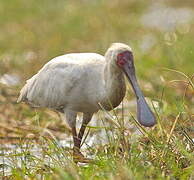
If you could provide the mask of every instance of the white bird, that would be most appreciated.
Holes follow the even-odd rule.
[[[24,101],[34,107],[47,107],[61,112],[65,114],[66,120],[71,128],[74,142],[73,152],[75,161],[79,161],[84,160],[84,156],[80,153],[80,145],[86,126],[90,121],[94,113],[103,108],[109,111],[118,106],[125,96],[126,88],[124,77],[124,73],[131,84],[137,98],[137,117],[140,124],[147,127],[153,126],[156,122],[154,115],[148,106],[136,80],[134,63],[132,51],[128,45],[120,43],[113,43],[106,52],[104,56],[94,53],[76,53],[68,54],[57,57],[54,58],[44,65],[41,70],[26,82],[25,86],[21,89],[19,98],[18,98],[17,102]],[[78,112],[83,112],[83,121],[79,133],[76,132],[76,117]]]

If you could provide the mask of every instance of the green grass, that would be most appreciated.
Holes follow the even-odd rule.
[[[11,165],[1,162],[0,167],[0,178],[6,178],[6,169],[8,165],[12,174],[7,179],[94,179],[194,179],[194,160],[193,151],[194,125],[193,121],[194,103],[193,97],[194,93],[193,69],[194,65],[194,38],[194,24],[190,23],[182,27],[175,28],[173,32],[166,32],[146,27],[141,24],[141,17],[153,3],[153,1],[134,0],[112,1],[69,1],[57,0],[56,2],[49,0],[36,1],[32,0],[8,0],[0,2],[0,76],[4,74],[17,74],[22,78],[19,85],[10,87],[0,84],[0,144],[1,158],[7,158],[11,161]],[[71,149],[65,149],[60,146],[58,141],[63,133],[71,135],[61,122],[57,114],[45,109],[33,109],[23,104],[15,104],[20,89],[26,80],[39,70],[48,60],[55,56],[71,52],[95,52],[103,54],[112,42],[123,42],[130,45],[134,52],[137,75],[144,94],[153,103],[158,122],[156,126],[150,130],[142,128],[132,116],[136,112],[132,109],[128,109],[124,119],[122,115],[122,110],[114,110],[111,114],[113,121],[110,127],[104,123],[104,134],[109,140],[107,144],[94,147],[89,146],[86,153],[94,156],[95,163],[77,166],[72,162]],[[141,44],[146,35],[155,37],[155,44],[146,52],[142,51]],[[139,139],[135,140],[131,131],[124,126],[127,121],[136,125],[143,134]],[[194,8],[193,2],[183,4],[181,0],[175,0],[170,2],[166,2],[168,6],[180,8],[185,7]],[[3,145],[16,144],[23,150],[20,152],[7,150]],[[30,151],[37,144],[42,153],[38,158]],[[130,102],[135,98],[129,86],[125,100]],[[106,122],[106,112],[102,112],[98,116],[99,121]],[[91,135],[98,131],[100,127],[90,127]],[[17,165],[20,160],[21,166]],[[188,31],[183,31],[185,27]]]

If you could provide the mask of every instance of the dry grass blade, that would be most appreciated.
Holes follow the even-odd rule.
[[[163,68],[163,69],[168,71],[175,72],[185,77],[188,81],[192,88],[194,89],[194,85],[192,81],[193,75],[192,78],[190,78],[184,73],[180,71],[172,69],[167,68]]]
[[[167,144],[168,144],[172,135],[173,132],[177,123],[181,113],[179,113],[176,117],[172,127],[170,131],[170,133],[167,138],[167,142],[166,140]]]
[[[185,138],[194,146],[194,141],[188,134],[184,129],[182,126],[181,130]]]
[[[115,124],[113,125],[116,125],[119,129],[120,126],[119,125],[114,119],[110,113],[106,110],[104,108],[100,103],[98,103],[101,108],[103,111],[104,112],[105,112],[107,116],[108,116],[110,121],[113,123]]]
[[[140,132],[144,135],[149,138],[150,141],[154,144],[155,144],[156,140],[151,134],[151,132],[150,134],[147,130],[146,132],[146,129],[142,127],[138,121],[136,120],[132,114],[130,114],[134,123]]]
[[[160,162],[164,161],[162,160],[166,153],[167,152],[166,149],[167,148],[171,138],[173,132],[175,128],[181,113],[179,113],[176,117],[172,127],[170,131],[169,136],[167,133],[167,141],[166,139],[167,146],[164,146],[160,160]]]

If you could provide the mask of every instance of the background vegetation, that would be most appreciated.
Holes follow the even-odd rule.
[[[194,164],[193,151],[194,125],[193,121],[194,103],[194,87],[193,83],[194,71],[194,2],[177,0],[168,1],[162,0],[157,1],[129,0],[98,0],[82,0],[78,1],[62,0],[43,0],[39,1],[31,0],[8,0],[0,2],[0,139],[0,177],[10,179],[132,179],[194,179]],[[121,108],[114,111],[107,121],[106,112],[102,112],[95,120],[103,122],[112,120],[103,131],[108,140],[106,144],[98,144],[94,147],[89,145],[85,153],[94,157],[95,163],[84,165],[75,165],[71,159],[71,150],[60,145],[59,140],[64,139],[70,135],[68,130],[60,119],[58,114],[47,109],[43,110],[33,109],[23,104],[15,104],[20,89],[26,80],[38,71],[42,65],[55,56],[72,52],[96,52],[103,55],[112,42],[122,42],[130,45],[134,51],[136,70],[140,83],[145,95],[152,104],[158,120],[158,124],[150,130],[141,128],[133,119],[130,113],[135,114],[135,108],[127,108],[125,114]],[[144,134],[137,139],[133,139],[132,136],[135,128],[129,128],[125,123],[134,124]],[[130,104],[135,99],[129,87],[124,104]],[[41,155],[37,157],[31,151],[37,145]],[[91,135],[98,131],[100,127],[90,127]],[[20,152],[16,151],[17,147],[21,147]]]

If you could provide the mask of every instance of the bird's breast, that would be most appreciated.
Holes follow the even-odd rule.
[[[118,106],[120,104],[124,97],[126,92],[126,87],[124,78],[122,74],[119,76],[117,76],[107,82],[105,89],[105,94],[103,98],[100,103],[102,104],[103,108],[107,110],[111,110]]]

